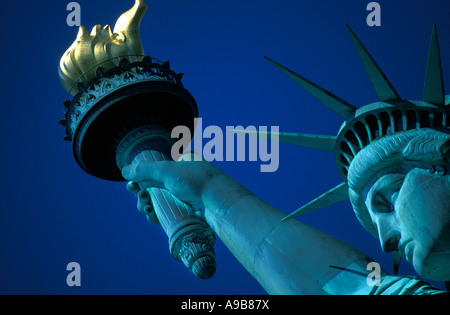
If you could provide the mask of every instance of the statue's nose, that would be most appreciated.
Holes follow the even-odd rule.
[[[401,238],[401,234],[399,230],[395,226],[392,219],[387,217],[377,219],[376,223],[378,231],[378,234],[382,250],[386,253],[389,253],[393,251],[397,251],[398,249],[399,242]]]

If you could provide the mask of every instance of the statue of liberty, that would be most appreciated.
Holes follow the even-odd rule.
[[[450,281],[450,178],[448,174],[450,153],[450,137],[449,96],[445,97],[436,28],[433,27],[426,74],[423,101],[410,101],[402,99],[349,26],[350,34],[379,99],[377,102],[358,108],[272,60],[268,60],[292,79],[345,119],[337,136],[326,136],[279,133],[280,141],[334,152],[338,168],[344,182],[288,216],[268,204],[207,161],[196,162],[185,156],[178,162],[142,162],[123,168],[123,176],[131,181],[126,187],[138,196],[138,209],[148,216],[150,222],[157,223],[148,192],[138,189],[136,181],[150,180],[172,192],[175,196],[193,206],[212,228],[240,262],[270,294],[434,294],[443,293],[417,278],[392,275],[382,271],[379,285],[368,286],[367,281],[367,265],[371,260],[359,251],[333,237],[291,218],[349,198],[357,217],[366,230],[379,239],[384,253],[393,252],[394,262],[397,267],[401,258],[412,264],[417,273],[426,279]],[[260,133],[255,136],[269,136]]]
[[[150,222],[159,223],[148,190],[139,189],[139,182],[151,182],[153,186],[166,189],[174,196],[192,207],[199,219],[207,223],[238,260],[269,294],[444,294],[418,278],[393,275],[381,270],[379,284],[367,285],[368,265],[372,260],[360,251],[334,237],[292,218],[325,207],[349,198],[357,217],[366,230],[379,240],[383,251],[392,253],[397,267],[401,257],[410,263],[422,278],[450,282],[450,177],[448,173],[450,166],[450,97],[445,95],[437,32],[433,26],[422,101],[403,100],[349,26],[350,35],[379,100],[358,108],[298,74],[268,58],[271,63],[343,118],[344,122],[336,136],[278,133],[279,141],[333,152],[343,182],[288,216],[267,203],[213,165],[205,161],[193,161],[190,154],[182,155],[179,161],[160,161],[138,160],[122,168],[122,177],[129,181],[126,188],[138,196],[138,209],[147,215]],[[63,85],[74,93],[97,93],[98,99],[112,89],[96,85],[90,91],[80,83],[75,90],[75,83],[84,77],[86,82],[96,82],[95,75],[100,79],[108,74],[105,69],[98,67],[94,75],[92,70],[100,63],[110,62],[120,55],[128,55],[139,59],[143,52],[138,30],[140,21],[146,9],[145,0],[136,0],[135,6],[117,21],[113,34],[108,26],[102,29],[97,25],[90,36],[83,26],[76,40],[60,61],[60,75]],[[72,104],[68,102],[69,111],[63,123],[71,136],[84,113],[94,108],[95,101],[85,98],[83,111],[76,116]],[[127,63],[121,62],[122,72],[135,80],[151,81],[141,73],[132,73]],[[167,80],[162,74],[154,73],[158,83]],[[255,136],[268,137],[268,133],[258,132]],[[111,76],[116,75],[113,71],[117,65],[111,63]],[[114,83],[120,82],[113,77],[106,79]],[[160,71],[167,68],[157,65]]]

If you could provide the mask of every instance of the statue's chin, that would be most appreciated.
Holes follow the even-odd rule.
[[[413,262],[413,265],[417,273],[422,277],[429,280],[446,281],[450,281],[450,252],[442,252],[438,253],[434,253],[430,254],[424,259],[419,261],[416,258]]]

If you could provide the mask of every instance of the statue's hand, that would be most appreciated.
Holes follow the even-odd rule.
[[[182,201],[190,205],[198,216],[204,218],[204,195],[208,186],[212,185],[211,182],[220,179],[225,174],[218,168],[206,161],[194,161],[186,160],[189,155],[183,155],[178,162],[170,161],[142,161],[123,167],[122,174],[124,178],[130,181],[127,185],[127,189],[136,195],[138,199],[137,207],[139,211],[147,215],[149,222],[154,223],[159,223],[154,211],[149,193],[145,190],[140,190],[137,183],[141,181],[152,181],[156,187],[165,188],[173,195]]]
[[[141,190],[137,182],[131,181],[126,185],[127,190],[136,195],[137,199],[138,199],[137,203],[137,207],[140,212],[146,215],[149,222],[155,224],[159,224],[159,221],[155,213],[151,200],[151,198],[147,190]]]

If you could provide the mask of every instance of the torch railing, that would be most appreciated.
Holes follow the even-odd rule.
[[[84,72],[75,80],[66,96],[65,101],[68,101],[71,94],[75,87],[80,87],[84,90],[88,88],[100,78],[123,71],[125,68],[129,69],[136,68],[137,73],[144,70],[139,70],[139,67],[143,64],[147,65],[146,70],[157,70],[151,73],[156,77],[164,78],[171,82],[182,86],[181,81],[182,74],[178,74],[170,70],[170,66],[168,61],[163,62],[147,55],[121,55],[123,56],[112,57],[96,64]],[[114,60],[118,60],[115,67],[106,70],[106,69],[101,66]],[[88,73],[95,70],[97,75],[92,79],[88,81],[84,79]],[[131,62],[127,59],[131,57],[142,58],[136,62]],[[152,65],[149,69],[148,65]]]
[[[181,80],[184,73],[177,73],[170,69],[170,64],[168,61],[164,62],[149,56],[139,55],[126,55],[112,58],[103,61],[88,69],[73,83],[71,88],[68,93],[64,102],[65,110],[64,112],[65,118],[59,121],[65,127],[67,136],[63,140],[71,141],[74,132],[79,122],[85,113],[90,109],[91,105],[95,103],[108,94],[122,87],[133,84],[137,81],[166,81],[177,85],[183,87]],[[116,60],[120,60],[118,65],[109,69],[102,68],[100,65]],[[82,78],[95,69],[97,75],[87,82],[83,82]],[[141,61],[129,62],[128,57],[143,57]],[[76,85],[78,92],[70,101],[69,97]]]

